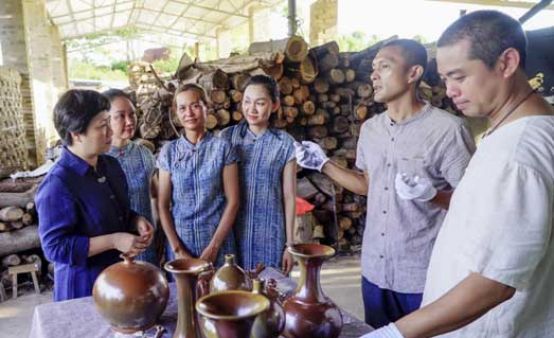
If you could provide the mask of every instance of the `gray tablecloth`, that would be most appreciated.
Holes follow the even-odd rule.
[[[43,304],[36,307],[34,313],[30,335],[31,338],[58,338],[63,337],[76,338],[134,337],[130,335],[115,334],[110,328],[108,322],[99,315],[95,308],[92,297],[86,297],[67,301]],[[175,285],[170,283],[170,296],[167,307],[158,323],[167,329],[162,338],[168,338],[172,337],[177,318],[177,303]],[[343,310],[343,319],[344,325],[340,338],[357,337],[372,330],[370,327]],[[271,268],[266,268],[259,276],[265,279],[272,278],[276,280],[278,290],[284,294],[291,294],[296,286],[294,281],[286,277],[276,270]],[[154,334],[155,330],[151,329],[144,335],[151,338]]]

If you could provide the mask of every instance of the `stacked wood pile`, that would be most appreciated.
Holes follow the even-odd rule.
[[[40,243],[38,233],[38,220],[34,202],[35,191],[41,179],[32,178],[34,179],[21,179],[14,181],[7,179],[0,181],[0,281],[5,287],[9,288],[12,282],[7,270],[9,267],[36,262],[41,266],[42,262],[40,248]]]
[[[157,91],[139,102],[139,135],[157,150],[164,141],[176,138],[181,127],[172,110],[173,94],[178,86],[187,83],[198,83],[205,89],[212,102],[208,114],[207,127],[216,131],[239,122],[243,119],[240,104],[246,81],[254,74],[268,74],[278,81],[281,94],[281,108],[272,118],[272,126],[288,130],[298,141],[311,140],[320,144],[334,161],[348,168],[354,168],[357,141],[361,124],[369,118],[385,109],[382,105],[374,102],[370,76],[372,69],[372,61],[383,41],[362,51],[354,53],[341,53],[336,41],[309,49],[306,43],[299,36],[281,40],[255,43],[250,46],[248,54],[202,63],[184,57],[172,79],[165,81],[153,75],[157,82]],[[323,237],[319,227],[313,235],[322,238],[324,242],[338,244],[341,250],[359,249],[365,222],[366,199],[334,185],[324,175],[304,170],[299,173],[299,195],[317,206],[314,213],[319,224],[323,225]],[[445,98],[445,89],[424,84],[422,88],[422,95],[436,106],[447,108],[450,104]]]
[[[28,160],[25,137],[25,128],[23,122],[21,89],[21,77],[18,72],[12,69],[4,67],[0,67],[0,178],[4,177],[18,170],[27,169],[28,165]]]

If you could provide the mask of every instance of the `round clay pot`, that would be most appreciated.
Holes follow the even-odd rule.
[[[127,334],[146,330],[154,325],[166,307],[169,295],[168,284],[160,269],[149,263],[141,261],[133,261],[132,257],[122,254],[124,261],[112,265],[105,269],[97,278],[93,287],[93,298],[98,311],[110,324],[115,331]]]
[[[247,273],[235,263],[235,257],[232,253],[225,255],[225,263],[214,274],[210,282],[210,292],[216,292],[232,290],[240,290],[249,291],[252,289],[251,280]]]
[[[328,246],[317,244],[297,244],[289,247],[288,250],[299,263],[300,275],[297,289],[295,290],[295,294],[286,300],[283,305],[286,317],[285,324],[284,336],[290,338],[335,338],[339,336],[343,325],[342,316],[338,307],[323,293],[320,283],[320,271],[323,261],[331,257],[335,254],[335,250]]]
[[[201,316],[200,325],[205,338],[245,338],[250,337],[253,324],[257,316],[267,310],[270,306],[270,302],[265,296],[240,290],[233,290],[214,293],[203,297],[198,300],[196,304],[196,310]]]

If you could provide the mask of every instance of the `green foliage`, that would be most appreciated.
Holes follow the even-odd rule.
[[[125,61],[119,60],[120,61],[116,61],[112,62],[111,66],[111,70],[119,70],[126,74],[127,73],[128,63],[129,62]]]
[[[172,55],[171,57],[165,60],[158,60],[152,63],[157,72],[164,73],[175,73],[179,64],[179,58],[175,57]]]
[[[89,63],[81,62],[76,61],[71,64],[69,68],[69,78],[72,79],[102,80],[119,81],[126,81],[128,78],[126,73],[120,69],[112,69],[109,67],[103,67],[95,66]]]
[[[363,32],[359,31],[356,31],[349,35],[342,35],[338,37],[338,41],[339,47],[341,52],[351,52],[360,51],[369,47],[374,44],[380,40],[376,35],[368,36]]]

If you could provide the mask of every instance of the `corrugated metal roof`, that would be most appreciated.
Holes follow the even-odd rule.
[[[245,22],[248,18],[248,10],[251,5],[266,6],[272,6],[284,0],[140,0],[46,0],[47,11],[52,22],[58,26],[62,39],[69,39],[82,37],[92,34],[113,31],[128,27],[134,27],[149,32],[161,33],[173,36],[192,38],[215,38],[217,27],[232,27]]]

